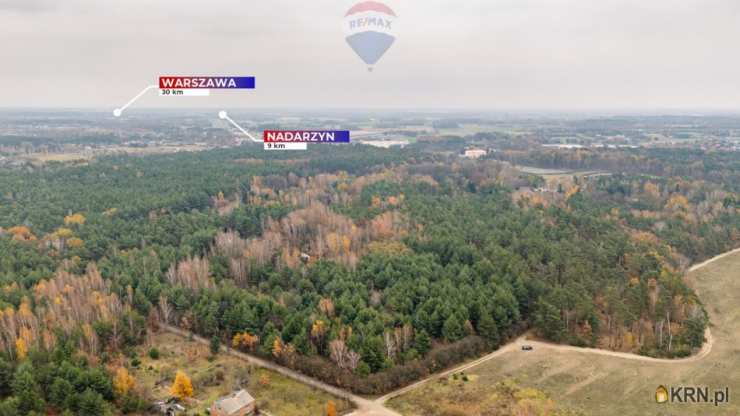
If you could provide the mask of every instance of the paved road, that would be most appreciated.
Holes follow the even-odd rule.
[[[223,346],[223,350],[235,356],[260,367],[266,368],[303,383],[354,403],[357,409],[346,416],[401,416],[400,414],[384,406],[385,402],[415,389],[430,381],[468,370],[503,354],[514,351],[521,351],[521,346],[525,344],[538,348],[550,349],[557,351],[572,351],[590,354],[604,355],[622,359],[669,364],[677,364],[701,360],[711,352],[714,340],[708,327],[705,333],[706,341],[702,348],[697,354],[681,359],[662,359],[632,354],[592,348],[585,348],[528,340],[523,336],[487,355],[473,361],[431,376],[407,386],[389,393],[374,400],[364,398],[342,389],[327,384],[272,362]],[[209,341],[190,332],[168,325],[160,325],[166,330],[184,337],[191,337],[196,341],[205,345],[210,345]],[[735,250],[722,254],[690,268],[689,271],[694,271],[728,255],[740,252],[740,248]]]

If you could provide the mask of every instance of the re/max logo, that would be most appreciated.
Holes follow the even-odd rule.
[[[350,29],[355,29],[369,27],[378,27],[388,29],[390,30],[393,22],[390,20],[379,17],[364,17],[350,21]]]
[[[729,403],[730,397],[729,387],[725,387],[724,389],[711,389],[707,387],[679,386],[681,387],[670,387],[670,403],[709,403],[718,406],[722,404]]]

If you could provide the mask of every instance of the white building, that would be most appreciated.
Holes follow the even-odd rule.
[[[464,152],[463,156],[467,158],[476,159],[480,158],[486,155],[487,155],[487,151],[482,149],[466,149]]]

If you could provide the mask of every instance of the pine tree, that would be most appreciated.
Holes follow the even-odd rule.
[[[431,346],[431,339],[429,335],[426,331],[422,330],[416,334],[415,339],[415,347],[418,352],[423,356],[430,350]]]
[[[107,404],[101,395],[88,387],[79,397],[78,411],[77,414],[81,416],[101,416],[109,414]]]
[[[34,368],[29,364],[22,364],[17,371],[12,386],[14,396],[18,398],[19,402],[18,407],[20,414],[26,414],[34,411],[41,412],[45,406],[44,400],[37,382],[34,376]]]
[[[11,387],[13,379],[13,375],[14,369],[11,363],[0,357],[0,397],[4,397],[8,396],[11,392]]]
[[[215,356],[216,355],[220,352],[221,344],[221,340],[217,336],[213,336],[210,341],[209,345],[211,354]]]
[[[543,300],[538,303],[537,309],[534,315],[534,326],[544,336],[554,341],[560,341],[564,334],[564,325],[560,316],[560,311],[554,306],[546,301]]]
[[[451,342],[457,341],[463,338],[465,334],[464,328],[462,322],[456,314],[451,314],[444,323],[442,331],[444,338]]]
[[[481,317],[478,326],[478,331],[479,335],[483,337],[489,341],[493,346],[499,346],[500,339],[497,325],[489,312],[484,312]]]
[[[361,356],[362,354],[362,360],[370,366],[372,372],[379,371],[383,366],[385,357],[384,356],[384,345],[382,339],[378,337],[368,337],[362,345]]]
[[[63,378],[59,377],[54,379],[48,393],[48,397],[52,405],[59,409],[67,409],[73,398],[76,393],[72,384]]]

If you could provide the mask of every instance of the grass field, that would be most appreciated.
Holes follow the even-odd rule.
[[[144,155],[167,154],[182,152],[196,152],[208,150],[211,147],[194,144],[180,144],[182,145],[164,146],[132,147],[124,146],[108,146],[103,149],[92,151],[85,150],[62,152],[40,153],[34,153],[26,155],[20,158],[35,164],[43,164],[51,162],[70,163],[86,163],[98,157],[109,155],[118,155],[122,154],[137,155]]]
[[[153,337],[150,347],[143,347],[139,349],[141,363],[134,373],[139,389],[155,401],[170,398],[169,390],[176,372],[181,369],[191,378],[194,388],[194,398],[188,402],[188,415],[206,414],[206,409],[218,398],[229,393],[240,385],[245,387],[257,401],[259,408],[267,411],[274,416],[324,416],[327,401],[334,401],[340,415],[352,407],[347,401],[339,399],[271,371],[257,368],[237,358],[221,353],[214,360],[209,360],[210,353],[208,347],[166,332],[160,332]],[[152,345],[160,351],[160,357],[156,360],[149,357],[148,350]]]
[[[650,363],[571,351],[556,351],[548,349],[536,349],[530,352],[514,351],[506,353],[467,371],[469,380],[462,389],[458,385],[436,380],[387,403],[406,416],[417,415],[422,416],[447,415],[441,411],[450,405],[458,406],[468,404],[468,415],[499,414],[477,412],[475,406],[487,400],[494,392],[492,386],[504,380],[514,380],[518,385],[542,390],[558,404],[588,415],[607,416],[676,416],[689,415],[740,416],[740,253],[734,253],[689,274],[689,280],[698,292],[710,315],[715,343],[708,356],[699,361],[683,363]],[[661,385],[669,386],[704,386],[714,389],[729,387],[731,401],[725,405],[675,403],[657,404],[654,397],[656,388]],[[436,402],[435,410],[430,411],[429,402]]]

